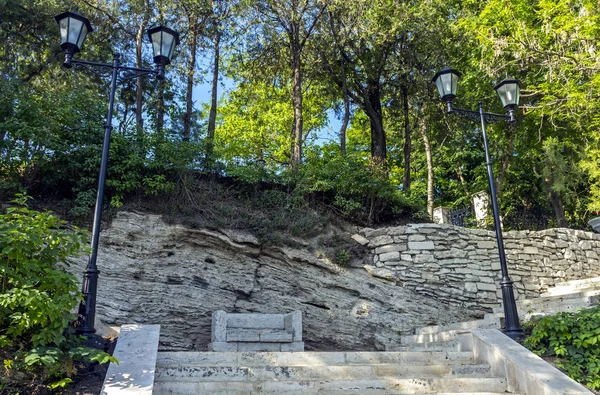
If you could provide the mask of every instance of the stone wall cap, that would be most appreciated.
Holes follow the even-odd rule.
[[[528,350],[496,329],[476,329],[472,331],[472,335],[489,347],[493,349],[494,354],[499,355],[506,361],[505,364],[512,365],[512,369],[507,367],[507,373],[511,374],[511,371],[518,371],[517,375],[526,379],[524,380],[518,380],[520,388],[517,390],[529,393],[529,390],[535,389],[535,394],[555,395],[566,394],[578,395],[589,394],[593,394],[582,385],[576,382],[546,362],[541,358]]]

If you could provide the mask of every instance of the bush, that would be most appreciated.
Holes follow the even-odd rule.
[[[0,216],[0,349],[12,356],[4,360],[5,369],[9,372],[14,369],[23,371],[42,370],[41,381],[48,381],[50,387],[66,385],[69,381],[67,376],[72,374],[73,359],[102,362],[113,359],[109,355],[98,350],[78,346],[79,339],[68,329],[75,316],[70,313],[77,305],[80,299],[77,278],[63,269],[68,257],[77,255],[82,251],[87,240],[86,234],[78,230],[66,231],[63,222],[48,212],[39,212],[26,208],[26,196],[20,195],[13,201],[16,205]],[[10,380],[10,374],[0,381]]]
[[[320,195],[324,202],[334,208],[345,217],[361,223],[372,224],[390,221],[403,216],[414,216],[423,206],[400,191],[390,178],[381,164],[374,162],[359,152],[348,152],[346,156],[341,156],[336,145],[325,146],[307,151],[306,162],[292,178],[292,182],[296,182],[298,192],[316,195]]]
[[[600,390],[600,305],[589,309],[582,309],[575,313],[559,313],[553,316],[548,316],[531,323],[532,329],[531,336],[525,340],[524,345],[538,355],[557,357],[555,364],[571,378],[596,390]]]

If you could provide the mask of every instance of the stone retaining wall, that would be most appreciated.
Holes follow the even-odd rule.
[[[365,228],[352,237],[358,242],[370,248],[373,255],[372,265],[365,266],[366,270],[374,276],[397,282],[401,286],[453,304],[469,307],[496,307],[501,300],[500,281],[500,266],[495,233],[490,231],[435,224],[411,224],[413,225],[375,229]],[[600,234],[570,229],[560,228],[535,232],[531,231],[513,231],[503,233],[509,273],[514,283],[517,298],[536,297],[558,282],[600,276]]]

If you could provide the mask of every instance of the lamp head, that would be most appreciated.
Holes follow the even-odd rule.
[[[454,69],[448,68],[444,68],[435,74],[432,80],[436,85],[440,96],[441,100],[448,103],[453,101],[456,97],[457,92],[458,82],[462,74]]]
[[[67,56],[64,64],[67,68],[71,67],[70,60],[74,54],[80,52],[83,43],[88,33],[94,31],[88,19],[84,17],[76,12],[65,12],[56,16],[55,19],[59,25],[61,44],[61,48],[66,52]]]
[[[513,110],[519,105],[521,82],[516,79],[505,79],[496,86],[494,87],[502,103],[503,107],[507,110]]]
[[[179,34],[170,28],[163,26],[158,26],[148,30],[148,36],[152,44],[154,56],[154,60],[158,67],[170,64],[174,51],[175,46],[179,44]]]

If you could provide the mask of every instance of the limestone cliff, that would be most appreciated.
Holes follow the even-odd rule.
[[[381,350],[399,343],[401,333],[410,333],[415,327],[459,321],[470,317],[475,311],[452,306],[403,288],[392,281],[373,276],[363,268],[343,268],[323,259],[318,259],[306,249],[294,249],[287,247],[263,247],[251,234],[222,230],[191,229],[165,223],[160,216],[121,211],[107,230],[102,233],[98,261],[100,276],[98,295],[98,318],[108,325],[118,325],[132,323],[161,325],[161,350],[205,350],[210,340],[211,315],[213,311],[279,313],[301,310],[303,315],[304,338],[307,350]],[[70,269],[81,276],[87,258],[82,257]]]

